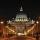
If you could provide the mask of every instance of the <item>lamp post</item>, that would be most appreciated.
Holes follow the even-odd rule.
[[[36,25],[36,29],[37,27],[36,31],[37,32],[33,34],[34,36],[35,38],[36,36],[36,40],[39,40],[39,36],[38,27],[39,22],[37,20]]]
[[[36,39],[37,40],[39,40],[39,36],[38,27],[39,22],[38,21],[36,22],[37,32],[35,33],[36,37],[35,35]]]

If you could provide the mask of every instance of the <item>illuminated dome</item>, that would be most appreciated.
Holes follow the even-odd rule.
[[[23,14],[23,9],[21,5],[20,13],[16,15],[15,21],[28,21],[27,15],[24,13]]]

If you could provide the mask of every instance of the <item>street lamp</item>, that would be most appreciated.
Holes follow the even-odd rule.
[[[39,39],[38,27],[39,22],[37,20],[36,24],[37,28],[37,32],[35,33],[36,37],[36,40],[40,40]]]
[[[3,24],[5,22],[1,21],[0,23]]]
[[[39,21],[37,21],[36,23],[37,29],[37,33],[38,31],[38,27]]]
[[[36,23],[38,24],[40,22],[37,21]]]
[[[36,21],[36,29],[37,27],[36,33],[32,34],[34,35],[35,38],[36,36],[36,40],[39,40],[39,36],[38,27],[39,21]]]

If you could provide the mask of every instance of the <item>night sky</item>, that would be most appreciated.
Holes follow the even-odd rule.
[[[0,3],[0,16],[3,16],[8,18],[11,17],[9,18],[14,17],[15,17],[17,13],[15,12],[18,12],[21,5],[20,4],[21,0],[16,0],[14,1],[12,2],[14,3]],[[35,16],[40,16],[40,2],[36,1],[29,0],[31,1],[27,0],[29,1],[25,0],[22,0],[22,4],[24,11],[29,17],[33,18]]]

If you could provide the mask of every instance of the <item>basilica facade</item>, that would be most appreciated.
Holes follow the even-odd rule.
[[[7,21],[7,24],[10,25],[11,25],[12,29],[10,27],[10,30],[9,27],[11,26],[8,27],[7,25],[6,28],[8,28],[10,31],[11,31],[15,33],[16,32],[17,35],[26,35],[27,34],[26,31],[28,30],[34,25],[35,21],[28,18],[27,16],[23,11],[23,9],[21,5],[20,12],[16,14],[16,18],[14,18],[16,19],[12,18],[14,20],[9,21],[11,20]],[[14,31],[14,30],[15,30],[16,31]]]
[[[15,20],[13,17],[12,20],[10,20],[6,21],[6,23],[2,21],[0,23],[0,35],[2,32],[3,36],[2,34],[3,39],[6,39],[4,38],[13,40],[16,39],[18,37],[22,37],[26,39],[24,40],[31,40],[31,39],[35,40],[36,38],[35,39],[35,34],[38,30],[36,29],[38,28],[37,25],[39,22],[37,20],[37,22],[33,20],[32,20],[29,18],[27,16],[24,12],[22,6],[21,6],[20,10],[16,15]],[[16,37],[15,38],[15,36],[16,36]],[[21,39],[20,38],[20,40],[21,40]]]

